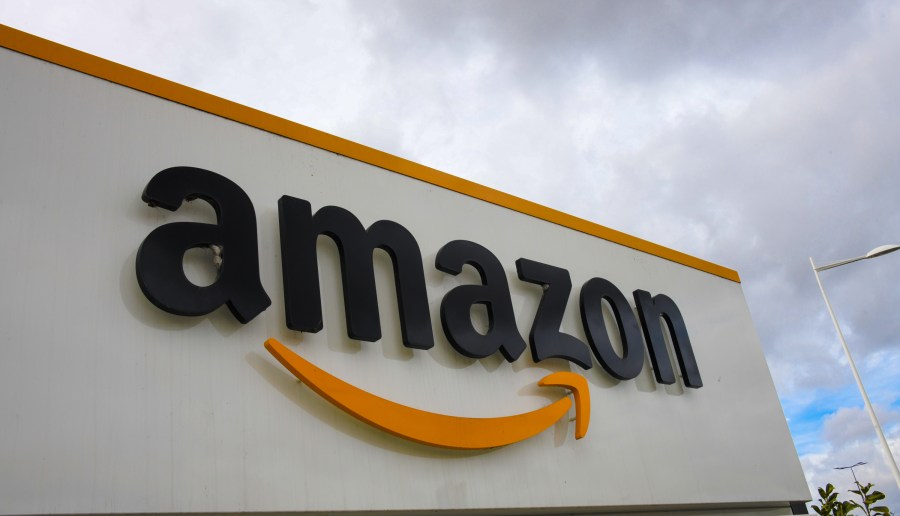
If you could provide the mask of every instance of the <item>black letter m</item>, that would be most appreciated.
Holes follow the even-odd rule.
[[[352,339],[375,342],[381,338],[381,333],[372,255],[376,247],[384,250],[391,256],[397,293],[403,342],[409,348],[426,349],[433,347],[433,336],[424,279],[423,263],[418,245],[411,233],[399,224],[386,220],[375,222],[366,230],[352,213],[340,207],[328,206],[319,209],[313,217],[310,202],[284,195],[279,200],[279,216],[285,303],[287,326],[297,331],[318,332],[323,326],[316,242],[319,235],[326,235],[334,241],[339,251],[347,332]]]

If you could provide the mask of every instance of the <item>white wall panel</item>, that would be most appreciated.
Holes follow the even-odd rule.
[[[807,498],[807,487],[739,284],[422,182],[3,49],[0,53],[0,415],[0,513],[291,511],[410,509],[636,507],[747,504],[785,506],[787,501]],[[597,365],[583,373],[591,387],[593,418],[586,438],[574,440],[574,423],[564,421],[529,441],[483,452],[448,451],[410,443],[356,421],[302,386],[261,347],[272,336],[329,372],[380,396],[426,410],[465,416],[501,416],[536,409],[559,397],[559,391],[543,392],[533,385],[549,371],[581,369],[558,359],[532,364],[528,351],[511,365],[497,355],[476,361],[457,354],[443,336],[438,315],[442,294],[475,275],[450,276],[433,269],[435,252],[452,239],[468,239],[488,247],[506,267],[520,331],[526,339],[541,291],[516,279],[514,260],[525,257],[569,269],[574,287],[563,329],[585,340],[576,304],[580,285],[595,275],[609,279],[627,295],[639,288],[675,299],[686,321],[705,385],[700,390],[656,384],[647,359],[641,376],[631,381],[614,381]],[[240,325],[224,307],[207,317],[181,318],[156,309],[139,290],[134,273],[136,251],[147,234],[161,224],[179,220],[211,220],[211,211],[195,202],[174,213],[145,205],[139,195],[154,173],[177,164],[206,168],[236,181],[253,200],[257,214],[262,282],[274,304],[249,324]],[[285,328],[276,201],[283,193],[311,201],[314,209],[331,204],[349,209],[366,225],[380,219],[392,219],[408,228],[422,248],[436,342],[430,351],[402,347],[389,262],[383,255],[376,260],[384,339],[374,344],[347,339],[334,245],[320,240],[325,331],[302,335]]]

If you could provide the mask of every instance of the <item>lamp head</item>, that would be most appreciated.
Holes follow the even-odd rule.
[[[900,245],[892,244],[894,245],[883,245],[871,250],[866,254],[866,258],[872,258],[884,255],[895,251],[900,249]]]

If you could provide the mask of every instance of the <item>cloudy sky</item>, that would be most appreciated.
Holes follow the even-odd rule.
[[[866,461],[857,473],[889,494],[892,508],[900,511],[900,494],[885,464],[810,268],[810,255],[820,264],[860,255],[881,244],[900,242],[900,3],[859,1],[778,2],[344,1],[1,1],[1,23],[374,147],[738,270],[810,485],[830,482],[846,489],[851,475],[832,468]],[[822,277],[896,456],[900,458],[900,325],[900,257],[899,253],[824,272]]]

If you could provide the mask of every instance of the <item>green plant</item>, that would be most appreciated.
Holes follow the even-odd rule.
[[[874,504],[885,498],[884,493],[873,489],[873,484],[869,483],[864,486],[857,482],[858,489],[849,491],[861,497],[863,505],[851,500],[841,500],[838,492],[830,482],[823,488],[818,488],[819,500],[819,505],[812,505],[811,507],[815,513],[824,516],[844,516],[851,515],[854,510],[861,508],[866,516],[889,516],[893,514],[887,506],[875,506]]]
[[[868,483],[865,487],[857,482],[858,489],[850,492],[857,494],[863,501],[862,508],[867,516],[890,516],[891,512],[887,506],[873,506],[877,502],[884,499],[885,495],[881,492],[873,489],[873,483]]]
[[[838,499],[839,494],[831,483],[828,483],[825,488],[818,488],[818,492],[820,497],[819,502],[820,505],[811,505],[812,509],[818,514],[824,516],[844,516],[849,514],[855,509],[859,507],[858,503],[851,501],[842,501]]]

